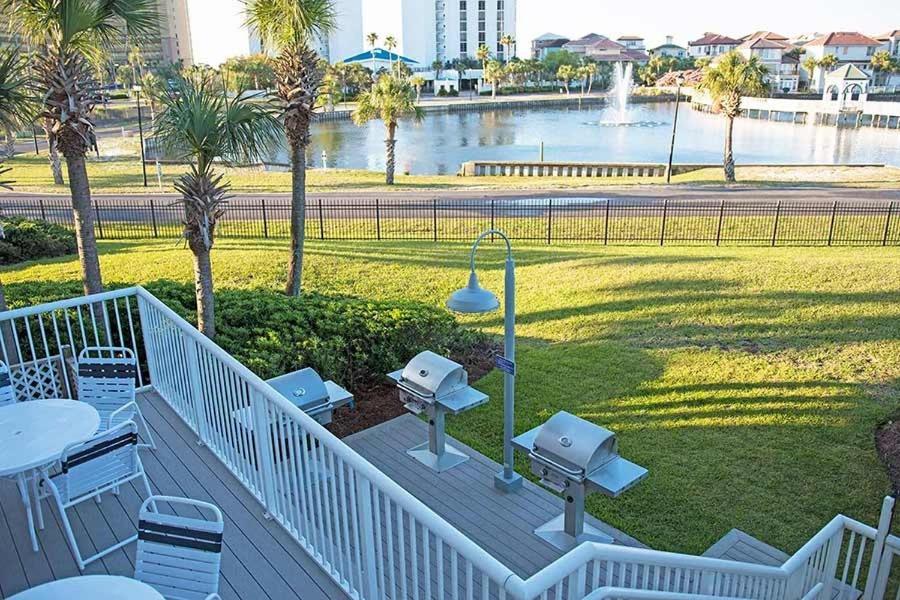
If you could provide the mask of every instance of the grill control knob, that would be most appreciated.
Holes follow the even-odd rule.
[[[562,447],[568,448],[572,446],[572,442],[570,438],[566,436],[563,436],[559,438],[559,442]]]
[[[429,371],[426,369],[421,369],[419,372],[420,377],[426,377],[429,375]]]

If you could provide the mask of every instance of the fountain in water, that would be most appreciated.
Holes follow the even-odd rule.
[[[614,67],[613,78],[613,86],[611,92],[611,97],[615,114],[615,121],[619,124],[624,124],[628,123],[628,106],[633,84],[633,67],[632,63],[627,63],[617,62]]]

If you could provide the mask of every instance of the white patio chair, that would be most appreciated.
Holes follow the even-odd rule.
[[[149,443],[140,445],[156,450],[156,445],[146,421],[137,404],[135,391],[136,387],[137,363],[132,350],[122,347],[87,347],[80,352],[77,360],[78,374],[78,390],[79,400],[87,402],[97,410],[101,419],[100,431],[111,428],[123,422],[131,420],[137,422],[142,426],[143,434]]]
[[[135,578],[153,587],[168,600],[210,600],[218,598],[223,530],[224,525],[221,511],[215,505],[191,499],[165,496],[154,496],[146,500],[141,507],[138,526],[138,542],[136,554]],[[197,517],[188,517],[159,512],[165,503],[172,509],[185,507],[196,508],[204,515],[209,514],[213,518]]]
[[[60,472],[51,476],[46,469],[41,471],[37,506],[38,522],[42,522],[40,500],[51,496],[54,500],[61,518],[69,545],[80,570],[84,569],[86,565],[136,540],[136,534],[89,557],[83,557],[79,549],[67,514],[67,510],[87,500],[99,498],[102,493],[111,490],[116,494],[120,486],[133,480],[141,480],[148,497],[153,496],[138,453],[138,426],[132,421],[126,421],[96,436],[90,440],[70,445],[62,453],[59,465]]]
[[[0,361],[0,407],[13,404],[16,402],[16,398],[15,389],[13,385],[10,370],[6,362]]]

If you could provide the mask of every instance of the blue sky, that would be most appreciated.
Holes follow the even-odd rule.
[[[756,30],[772,30],[789,36],[813,31],[852,30],[872,35],[900,27],[900,0],[861,0],[851,3],[839,0],[804,0],[789,2],[782,0],[759,0],[739,2],[723,2],[719,0],[694,0],[678,2],[658,0],[644,0],[637,2],[613,2],[603,0],[518,0],[518,34],[520,54],[526,52],[530,39],[548,31],[570,37],[579,36],[592,31],[614,37],[625,34],[639,34],[646,38],[648,45],[660,44],[667,35],[673,35],[677,43],[683,44],[709,30],[737,36]],[[229,56],[247,53],[247,36],[241,28],[240,0],[188,0],[190,13],[195,56],[199,62],[218,64]],[[392,33],[390,19],[379,15],[378,5],[382,0],[364,0],[364,31],[375,31],[384,35]]]

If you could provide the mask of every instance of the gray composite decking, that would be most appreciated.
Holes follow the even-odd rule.
[[[222,600],[279,600],[283,599],[322,600],[347,598],[346,594],[316,565],[284,529],[274,522],[265,519],[262,507],[207,449],[198,445],[195,436],[174,412],[155,393],[141,395],[139,402],[159,447],[157,451],[141,450],[141,456],[153,493],[188,497],[212,502],[222,509],[225,521],[221,589]],[[77,576],[79,572],[66,543],[57,512],[44,502],[45,528],[40,534],[41,550],[36,554],[31,548],[24,519],[24,511],[13,481],[0,479],[0,597],[7,597],[24,589],[55,579]],[[105,494],[100,505],[89,501],[70,511],[70,518],[83,553],[92,555],[95,543],[106,546],[135,532],[138,509],[143,499],[132,484],[122,488],[120,496]],[[87,566],[85,574],[134,575],[134,545],[131,545]]]
[[[562,552],[535,535],[532,530],[563,512],[563,499],[527,480],[521,493],[505,494],[493,488],[493,477],[501,468],[499,464],[449,436],[447,442],[470,456],[470,460],[441,474],[435,473],[407,454],[406,449],[427,440],[427,424],[409,413],[343,439],[348,445],[430,508],[521,577],[527,578],[561,556]],[[640,542],[620,531],[588,515],[585,522],[615,538],[616,543],[643,548]]]

